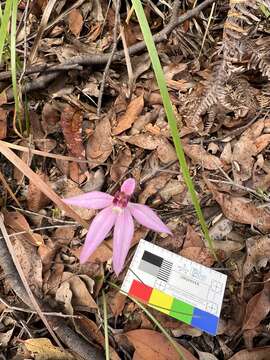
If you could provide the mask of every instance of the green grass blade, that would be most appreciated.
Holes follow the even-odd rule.
[[[108,327],[108,322],[107,305],[106,296],[103,290],[102,294],[103,306],[103,314],[104,332],[104,336],[105,342],[104,346],[105,352],[105,358],[106,360],[110,360],[109,344]]]
[[[20,112],[19,101],[17,83],[17,71],[16,50],[16,34],[17,16],[18,0],[13,0],[12,12],[11,17],[11,24],[10,45],[10,59],[11,67],[12,83],[13,91],[15,106],[15,115],[17,119],[18,117],[19,128],[22,135],[23,128],[22,130],[22,124],[20,118]]]
[[[176,152],[182,171],[184,180],[187,186],[199,221],[207,243],[215,258],[217,261],[217,258],[209,232],[200,206],[192,180],[189,174],[189,170],[186,161],[184,152],[179,135],[174,113],[170,99],[163,71],[153,39],[149,25],[147,20],[140,0],[132,0],[133,5],[140,25],[147,48],[152,64],[152,65],[160,91],[162,98],[164,107],[167,117],[173,140]]]
[[[2,61],[4,46],[5,46],[8,33],[8,28],[9,22],[11,15],[13,1],[11,0],[7,0],[6,3],[5,8],[3,14],[1,9],[1,16],[0,35],[0,64]]]

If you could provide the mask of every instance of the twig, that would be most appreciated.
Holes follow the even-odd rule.
[[[97,349],[93,347],[85,340],[68,327],[64,319],[57,317],[49,317],[48,321],[55,332],[61,340],[64,343],[73,351],[80,355],[83,359],[88,360],[104,360],[104,357],[101,352]],[[8,250],[7,245],[4,239],[0,237],[0,265],[5,275],[6,280],[8,281],[11,287],[18,297],[27,305],[31,308],[31,302],[20,278],[18,275],[10,254]],[[40,300],[38,300],[41,308],[47,311],[51,311],[51,307],[47,304],[45,304]]]
[[[119,18],[120,4],[120,0],[116,0],[115,13],[114,29],[113,34],[113,43],[112,50],[107,62],[106,66],[104,70],[98,98],[97,109],[97,116],[100,117],[100,114],[102,103],[103,94],[107,77],[109,70],[111,64],[115,53],[117,48],[118,36],[118,28]]]
[[[46,85],[58,76],[59,72],[63,71],[67,65],[72,65],[72,64],[88,66],[89,65],[101,65],[106,64],[111,54],[106,54],[96,55],[89,54],[85,55],[79,55],[67,60],[60,64],[51,67],[46,69],[46,72],[53,72],[53,76],[52,74],[46,74],[42,76],[27,84],[22,90],[24,94],[33,90],[42,89],[46,87]],[[180,2],[179,0],[175,0],[174,4],[173,13],[169,23],[165,26],[163,30],[153,36],[155,43],[158,43],[166,40],[171,32],[178,26],[183,23],[187,20],[198,15],[202,10],[215,1],[216,0],[206,0],[202,3],[193,9],[188,11],[184,14],[180,16],[177,16],[179,8]],[[145,49],[146,45],[144,41],[142,41],[129,47],[129,55],[133,55]],[[125,56],[124,49],[115,53],[113,57],[112,61],[119,61]],[[37,72],[34,67],[26,70],[26,75],[29,70],[32,73],[40,72],[40,66]],[[9,102],[13,99],[13,95],[11,91],[7,93],[7,98]],[[52,75],[48,78],[46,78],[50,75]],[[7,75],[7,72],[4,74]]]
[[[46,318],[42,312],[39,305],[36,300],[28,284],[27,280],[23,271],[20,263],[17,258],[13,248],[13,246],[11,242],[3,221],[3,218],[0,214],[0,228],[8,249],[13,261],[17,271],[23,284],[27,294],[33,306],[46,327],[48,331],[56,343],[59,347],[63,347],[62,346],[48,322]]]

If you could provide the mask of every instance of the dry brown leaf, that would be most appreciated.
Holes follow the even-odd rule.
[[[86,155],[88,160],[92,162],[90,165],[91,169],[99,165],[104,163],[112,152],[111,126],[110,122],[109,117],[105,117],[98,122],[93,135],[91,135],[88,141],[86,151]]]
[[[212,239],[215,240],[221,240],[225,239],[227,235],[231,232],[233,228],[233,222],[223,217],[222,219],[221,219],[217,222],[209,229],[209,233]]]
[[[82,126],[83,116],[81,111],[74,108],[69,105],[66,105],[63,110],[61,116],[61,125],[65,140],[70,153],[74,156],[83,159],[85,156],[85,150],[83,145],[82,136]]]
[[[264,285],[264,286],[263,290],[252,297],[249,301],[246,307],[246,313],[243,326],[242,329],[245,330],[253,329],[257,327],[260,323],[261,321],[265,319],[270,310],[270,285],[269,278],[266,277],[265,281],[267,281]]]
[[[151,359],[160,360],[179,360],[179,355],[169,341],[165,337],[165,336],[153,330],[140,329],[139,330],[135,330],[122,334],[131,342],[135,349],[135,353],[133,359],[135,358],[139,360],[153,360]],[[196,358],[187,350],[179,344],[177,344],[180,352],[182,353],[185,360],[196,360]]]
[[[196,351],[199,356],[199,360],[218,360],[215,355],[212,354],[208,352],[204,352],[200,351],[196,348]]]
[[[186,186],[184,182],[184,181],[174,179],[170,179],[164,187],[159,192],[159,194],[163,201],[166,202],[173,197],[177,195],[184,194],[186,191]]]
[[[58,243],[62,245],[69,245],[69,244],[72,240],[74,238],[75,228],[74,226],[66,226],[64,227],[60,227],[56,229],[53,235],[53,240]]]
[[[44,293],[48,293],[52,296],[56,296],[56,293],[61,283],[62,277],[62,275],[64,271],[64,265],[61,258],[59,252],[56,256],[54,264],[51,267],[44,276],[44,282],[43,287]]]
[[[24,234],[18,235],[22,240],[22,241],[26,241],[35,246],[39,246],[44,243],[43,239],[41,235],[36,233],[33,233],[27,221],[23,215],[19,212],[15,211],[13,212],[9,212],[5,211],[4,214],[5,223],[11,230],[12,228],[12,233],[22,232],[26,232]]]
[[[154,195],[159,191],[164,188],[164,187],[171,177],[171,175],[170,174],[162,173],[147,181],[146,185],[144,189],[139,196],[138,200],[139,202],[140,203],[145,204],[147,200],[149,197]]]
[[[114,292],[114,293],[110,298],[108,302],[110,308],[113,316],[119,316],[122,312],[124,308],[126,300],[126,295],[122,294],[121,292],[117,291],[118,292]]]
[[[134,145],[147,150],[153,150],[157,148],[160,143],[160,138],[159,138],[148,133],[140,133],[142,134],[138,134],[130,136],[119,136],[119,139],[124,142]]]
[[[143,94],[138,97],[133,99],[128,106],[126,111],[124,115],[121,116],[116,127],[114,127],[112,131],[113,135],[118,135],[124,131],[130,128],[132,125],[136,120],[141,113],[144,107],[144,99]]]
[[[96,303],[90,293],[85,281],[84,281],[78,276],[68,272],[64,272],[63,274],[62,281],[63,283],[67,282],[69,284],[71,292],[72,292],[72,305],[81,307],[85,311],[91,311],[99,309]]]
[[[5,139],[7,134],[7,119],[8,111],[0,107],[0,140]]]
[[[42,209],[50,203],[50,199],[41,191],[39,187],[36,186],[34,182],[30,180],[29,186],[28,188],[27,197],[26,197],[28,209],[34,212],[37,212]],[[36,173],[44,182],[49,183],[49,179],[47,175],[38,170]]]
[[[40,296],[40,291],[42,288],[43,281],[42,276],[42,263],[40,258],[37,252],[37,248],[28,242],[20,235],[10,237],[12,243],[15,254],[21,266],[28,283],[29,287],[33,290],[34,288],[34,293],[38,296]]]
[[[246,349],[242,350],[234,355],[229,359],[227,360],[268,360],[270,356],[270,346],[268,346],[266,347],[256,348],[249,350]]]
[[[255,161],[254,157],[263,149],[263,143],[265,146],[265,139],[260,139],[260,135],[264,127],[264,120],[262,119],[255,123],[244,132],[238,141],[234,146],[232,156],[232,163],[236,162],[239,166],[233,166],[233,171],[234,179],[236,183],[240,183],[247,180],[251,177],[253,165]],[[267,135],[269,143],[269,135]]]
[[[42,112],[42,119],[41,123],[43,130],[44,131],[46,135],[53,133],[59,130],[60,124],[60,114],[56,108],[52,105],[50,103],[46,103],[43,107]]]
[[[161,106],[157,105],[155,105],[151,111],[148,111],[144,114],[138,117],[138,118],[134,124],[133,125],[130,131],[130,134],[133,135],[140,133],[141,130],[145,129],[145,126],[158,118],[159,114],[163,111],[162,110]]]
[[[208,187],[212,192],[215,199],[221,207],[224,214],[229,220],[244,224],[248,224],[256,227],[262,231],[268,231],[270,228],[270,214],[266,208],[256,207],[255,203],[243,197],[236,197],[226,194],[217,191],[213,186],[208,183]]]
[[[186,155],[191,159],[194,164],[197,164],[208,170],[216,170],[222,168],[223,168],[224,164],[223,163],[217,156],[210,154],[204,149],[202,145],[198,145],[196,144],[192,145],[183,143],[183,147]]]
[[[215,260],[215,259],[210,249],[209,249],[205,247],[189,247],[185,248],[180,251],[180,255],[205,266],[210,267],[214,264]]]
[[[157,147],[157,153],[158,157],[162,163],[167,164],[173,161],[177,160],[177,157],[174,146],[165,138],[161,138],[160,141],[160,143]]]
[[[70,31],[72,32],[74,36],[78,37],[79,36],[83,26],[83,18],[81,13],[79,9],[73,9],[69,12],[68,17],[68,22]]]
[[[195,231],[193,227],[191,225],[187,224],[187,230],[184,243],[183,248],[194,247],[204,247],[204,243],[203,241],[200,233]]]
[[[83,315],[80,315],[80,318],[75,318],[74,321],[76,329],[76,331],[88,341],[91,341],[96,343],[102,347],[104,347],[105,341],[104,342],[104,337],[100,329],[95,322]],[[110,360],[120,360],[120,358],[112,347],[110,347]]]
[[[29,339],[25,340],[24,341],[23,343],[26,348],[31,354],[32,357],[36,360],[75,360],[75,358],[71,354],[64,350],[60,348],[53,345],[49,339],[45,338],[37,338],[33,339]]]
[[[1,350],[5,349],[8,345],[10,340],[11,340],[13,334],[14,328],[13,326],[11,329],[5,332],[0,332],[0,348]]]
[[[247,276],[254,267],[259,270],[261,267],[265,267],[270,258],[270,237],[267,235],[263,236],[256,236],[249,238],[246,241],[247,255],[244,265],[243,270],[244,277]]]
[[[122,177],[127,171],[132,161],[132,157],[131,152],[129,148],[125,148],[123,151],[119,151],[119,153],[112,166],[111,165],[110,173],[111,179],[116,182],[120,180]]]

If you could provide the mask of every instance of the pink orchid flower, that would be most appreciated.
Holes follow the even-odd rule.
[[[86,240],[80,255],[80,262],[85,263],[90,256],[107,236],[114,225],[113,242],[113,266],[114,270],[117,275],[122,271],[126,257],[130,247],[134,232],[134,224],[133,217],[140,224],[155,231],[171,234],[170,230],[148,206],[131,202],[129,200],[135,189],[136,183],[133,178],[129,178],[121,185],[121,190],[116,192],[114,196],[102,192],[96,191],[89,192],[72,198],[64,199],[64,202],[69,205],[73,205],[90,209],[104,209],[96,215],[91,224],[87,235]]]

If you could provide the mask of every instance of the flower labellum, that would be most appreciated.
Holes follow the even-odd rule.
[[[80,263],[85,263],[92,254],[107,236],[114,226],[113,239],[113,266],[114,270],[117,275],[122,271],[126,257],[130,247],[134,232],[134,222],[133,218],[140,224],[155,231],[171,234],[170,230],[148,206],[131,202],[129,201],[135,189],[136,183],[133,178],[128,178],[122,185],[120,191],[117,191],[114,196],[102,192],[96,191],[89,192],[81,195],[63,200],[66,204],[91,209],[102,209],[93,220],[87,233],[86,240],[80,255]]]

